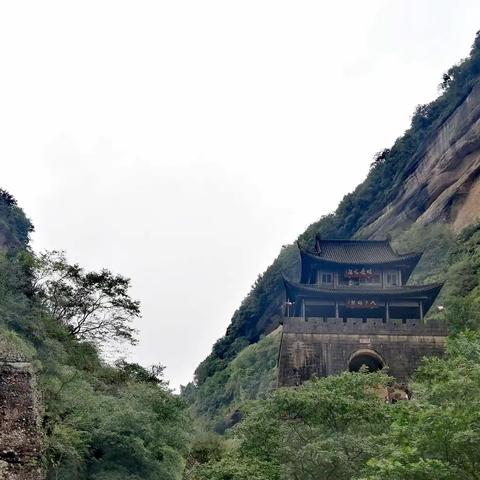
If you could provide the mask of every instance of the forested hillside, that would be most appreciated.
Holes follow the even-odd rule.
[[[469,56],[444,74],[441,80],[439,97],[430,104],[416,106],[410,128],[389,147],[375,155],[367,178],[351,193],[345,196],[335,212],[310,225],[297,239],[303,245],[312,249],[316,233],[326,237],[349,238],[359,237],[378,238],[396,232],[407,232],[412,224],[425,229],[430,225],[441,224],[451,225],[457,220],[456,213],[468,200],[469,189],[474,190],[479,173],[480,144],[480,95],[478,95],[480,74],[480,37],[478,33]],[[188,396],[198,413],[212,417],[223,416],[236,408],[238,398],[225,387],[230,380],[228,369],[232,361],[247,345],[257,342],[266,333],[276,327],[276,316],[281,313],[281,305],[283,298],[282,273],[295,278],[298,272],[298,254],[295,244],[284,248],[269,268],[259,277],[233,317],[225,335],[214,344],[211,354],[197,367],[194,385],[187,386]],[[427,168],[431,178],[440,165],[443,169],[437,174],[442,179],[433,185],[418,182],[417,172],[422,168]],[[474,218],[480,211],[477,207],[479,203],[472,199],[468,218]],[[224,397],[215,411],[208,399],[220,397],[220,391]],[[404,241],[397,245],[398,251],[409,251],[409,245]],[[455,152],[450,159],[445,151],[450,146]],[[415,189],[408,189],[412,182],[417,182]],[[435,214],[421,216],[433,209]],[[450,196],[441,195],[450,191]]]
[[[106,365],[99,353],[99,346],[111,342],[134,341],[135,333],[129,322],[139,314],[139,304],[128,296],[129,280],[105,270],[98,272],[87,272],[78,265],[69,265],[63,254],[56,252],[36,256],[27,245],[32,225],[9,193],[0,190],[0,345],[3,351],[15,351],[22,358],[31,362],[38,376],[38,387],[43,406],[43,428],[45,435],[44,467],[48,479],[63,480],[95,479],[99,480],[180,479],[188,446],[188,419],[183,401],[171,393],[161,375],[161,367],[146,368],[120,360],[115,366]],[[9,445],[2,445],[2,450],[8,451]]]

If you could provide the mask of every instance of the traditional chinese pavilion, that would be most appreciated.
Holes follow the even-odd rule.
[[[391,374],[402,380],[407,380],[423,356],[441,353],[447,333],[445,324],[441,322],[425,322],[424,318],[440,291],[442,284],[416,285],[406,285],[421,257],[421,253],[398,254],[392,248],[388,240],[328,240],[317,237],[314,252],[299,247],[301,260],[301,274],[299,283],[284,279],[286,295],[284,324],[279,359],[279,385],[296,385],[314,375],[323,376],[339,373],[345,370],[358,370],[363,364],[373,371],[387,366]]]

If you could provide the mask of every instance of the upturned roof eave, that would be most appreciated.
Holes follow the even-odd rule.
[[[289,293],[293,296],[301,295],[304,296],[347,296],[363,296],[368,295],[382,297],[399,297],[399,296],[411,298],[435,298],[443,286],[443,283],[437,283],[425,285],[413,286],[401,286],[393,288],[380,288],[376,289],[357,287],[324,288],[311,284],[301,284],[289,281],[287,278],[283,277],[284,284],[288,295]]]

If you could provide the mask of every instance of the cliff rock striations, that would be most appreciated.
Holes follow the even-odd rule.
[[[477,83],[465,99],[434,133],[422,147],[421,151],[413,157],[409,167],[411,171],[399,187],[395,197],[374,219],[358,232],[358,236],[369,238],[381,237],[395,229],[402,228],[414,222],[425,225],[435,222],[448,223],[457,233],[480,217],[480,83]]]

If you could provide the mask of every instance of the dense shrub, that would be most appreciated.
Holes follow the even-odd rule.
[[[45,467],[48,479],[57,480],[177,479],[181,477],[188,445],[189,420],[183,401],[171,392],[161,377],[162,369],[158,366],[148,370],[138,365],[120,361],[116,366],[106,365],[94,344],[79,340],[69,331],[66,319],[51,314],[34,287],[36,259],[28,247],[28,234],[32,228],[13,198],[0,190],[0,230],[4,247],[0,255],[0,345],[3,352],[13,350],[32,362],[37,369],[44,408],[43,423],[46,435]],[[75,306],[81,309],[81,296],[77,295]]]

